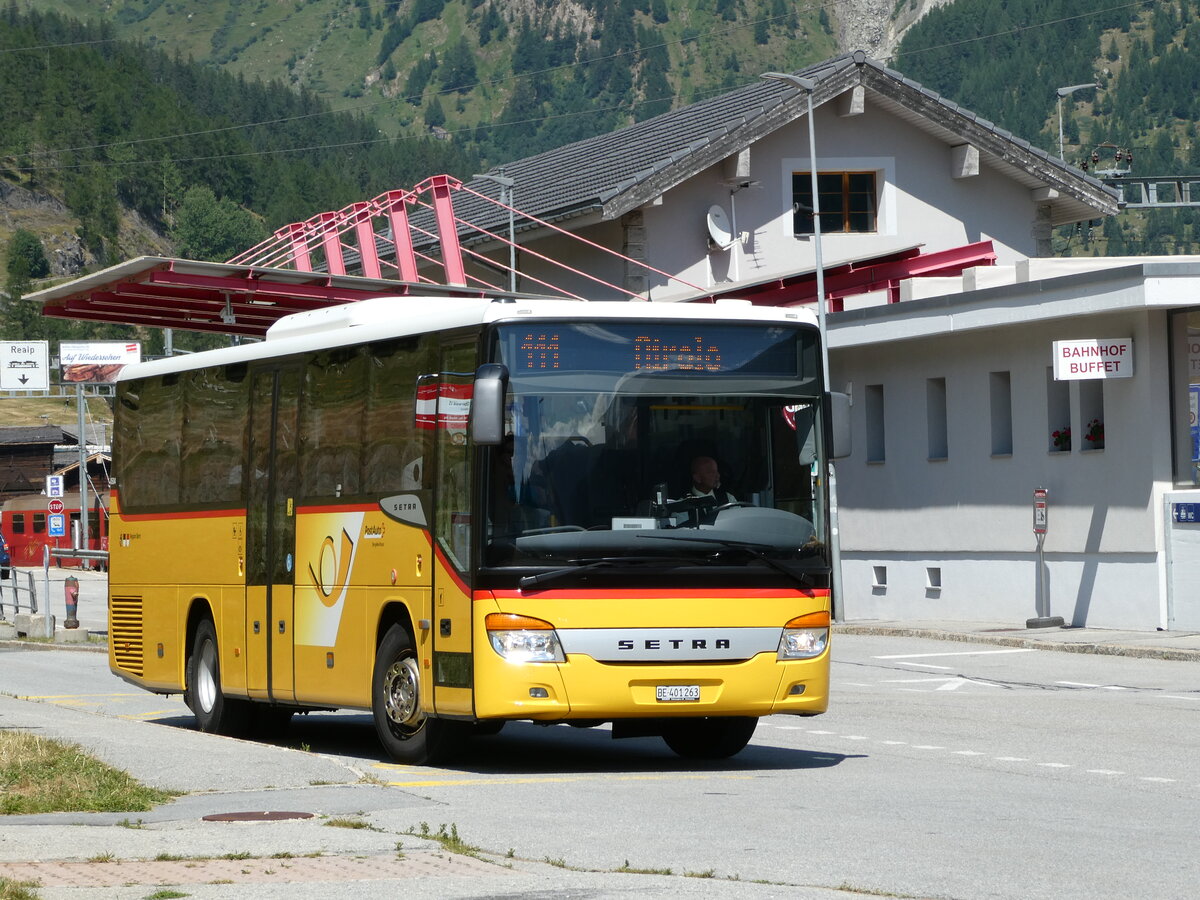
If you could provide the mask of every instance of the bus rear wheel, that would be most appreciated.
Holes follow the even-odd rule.
[[[663,739],[671,750],[681,757],[692,759],[724,759],[735,755],[745,747],[755,731],[758,721],[756,717],[712,717],[706,718],[682,719],[672,723],[663,733]]]
[[[205,619],[198,625],[186,669],[184,700],[195,716],[198,727],[202,732],[238,735],[244,732],[249,722],[251,707],[249,701],[226,698],[222,691],[218,646],[215,629],[211,620]]]
[[[404,626],[397,624],[389,628],[378,648],[372,678],[372,710],[377,732],[383,747],[392,758],[403,763],[419,765],[430,764],[444,758],[452,748],[454,724],[430,717],[421,704],[421,669],[412,636]]]

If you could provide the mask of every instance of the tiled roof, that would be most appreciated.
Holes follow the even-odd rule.
[[[63,443],[63,430],[60,426],[42,425],[33,426],[6,426],[0,427],[0,445],[54,444]]]
[[[503,165],[503,175],[515,180],[513,207],[550,221],[602,210],[604,218],[614,218],[646,201],[645,189],[666,190],[803,114],[796,89],[777,81],[759,79],[741,88],[676,109],[620,130],[590,138]],[[812,102],[817,106],[859,82],[878,86],[886,82],[925,101],[940,127],[951,132],[966,124],[986,131],[1047,167],[1056,180],[1073,183],[1079,193],[1097,196],[1102,204],[1110,194],[1112,211],[1116,211],[1116,195],[1109,188],[1023,140],[858,52],[842,55],[796,72],[817,82]],[[506,213],[465,195],[455,201],[464,219],[485,228],[500,228],[507,222]],[[499,187],[480,178],[468,183],[473,190],[497,198]]]

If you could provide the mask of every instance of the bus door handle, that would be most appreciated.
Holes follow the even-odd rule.
[[[278,623],[278,630],[280,634],[284,634],[286,630],[286,625],[284,620],[280,620]]]
[[[440,636],[449,637],[451,634],[452,629],[451,624],[451,619],[447,618],[439,620],[439,628]]]
[[[253,634],[259,634],[261,629],[260,622],[256,620],[253,624]]]

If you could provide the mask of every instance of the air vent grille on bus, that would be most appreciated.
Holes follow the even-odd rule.
[[[123,670],[138,676],[143,675],[143,627],[142,608],[143,602],[141,597],[112,597],[110,601],[110,640],[116,664]]]

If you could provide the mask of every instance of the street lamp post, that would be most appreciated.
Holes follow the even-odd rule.
[[[1060,159],[1064,159],[1064,146],[1062,104],[1063,98],[1072,94],[1077,91],[1092,88],[1099,88],[1101,84],[1095,83],[1088,83],[1057,88],[1057,97],[1059,136],[1059,153]]]
[[[821,357],[825,390],[830,390],[830,377],[825,316],[826,308],[822,251],[822,241],[813,109],[812,95],[816,85],[816,80],[788,73],[768,72],[761,74],[761,79],[787,82],[805,92],[807,99],[808,134],[813,215],[813,233],[819,333],[821,340]]]
[[[780,81],[792,85],[806,94],[807,102],[808,135],[813,216],[813,235],[819,338],[820,336],[823,389],[827,394],[831,389],[822,247],[822,239],[813,104],[813,95],[817,80],[789,73],[768,72],[761,75],[762,79]],[[842,621],[840,550],[838,534],[835,466],[829,460],[827,474],[831,559],[831,616],[834,621]]]
[[[517,289],[516,279],[517,275],[516,262],[514,216],[513,209],[515,179],[503,175],[503,169],[499,169],[499,174],[477,174],[472,177],[482,180],[493,182],[500,186],[500,202],[508,207],[509,255],[510,262],[509,266],[510,286],[510,291],[515,293]]]

